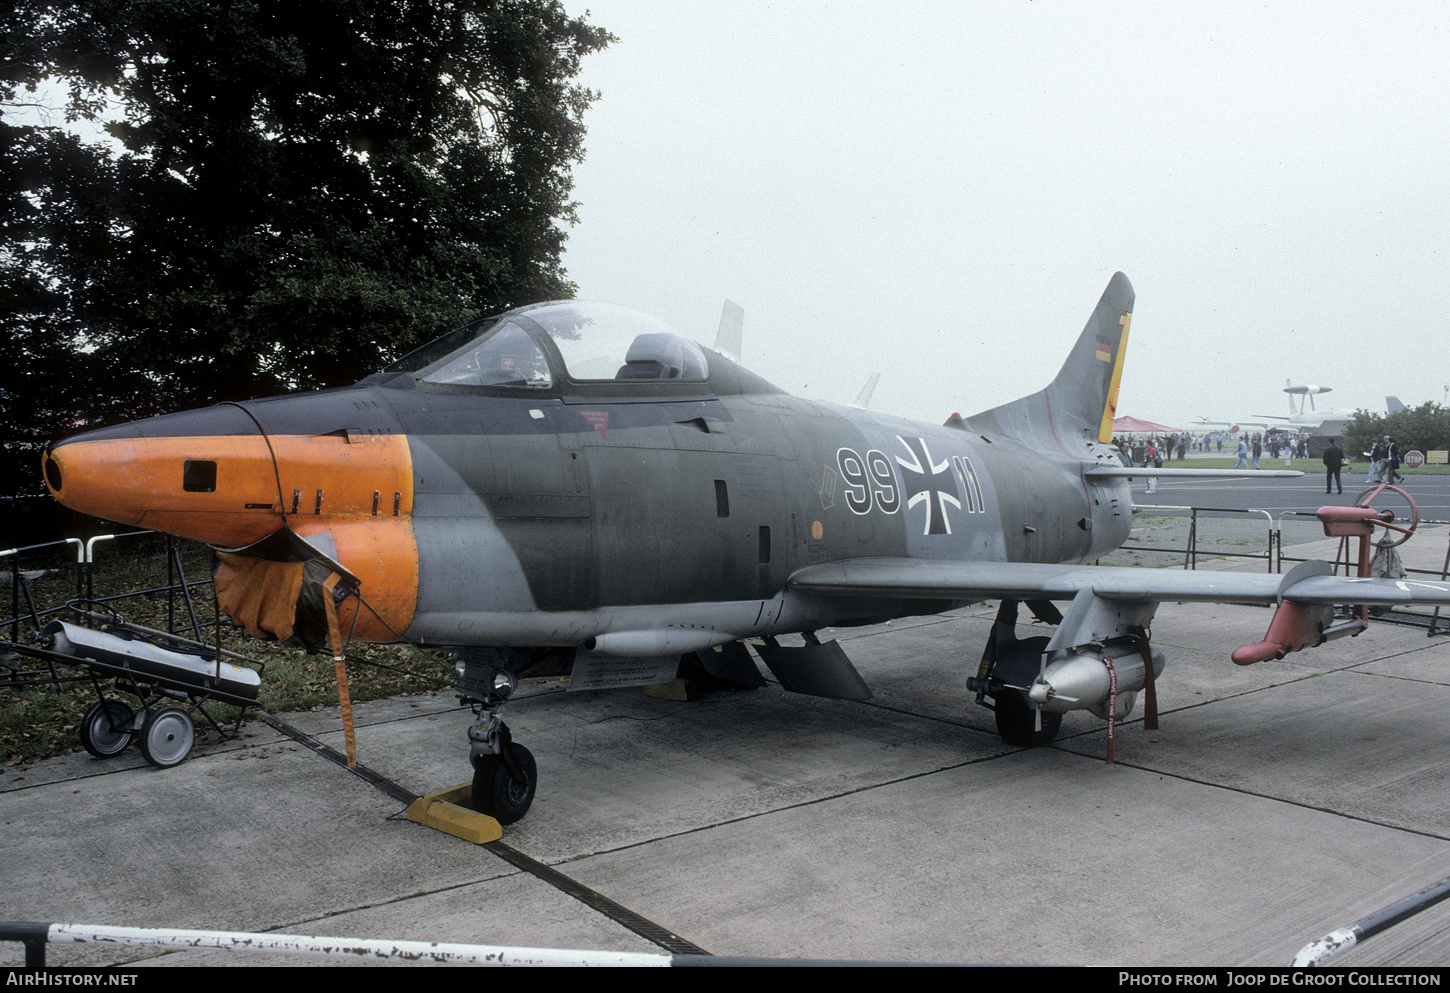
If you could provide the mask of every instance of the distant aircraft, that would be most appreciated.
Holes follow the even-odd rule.
[[[1291,380],[1286,380],[1285,393],[1289,394],[1290,415],[1286,418],[1270,415],[1256,415],[1286,422],[1290,427],[1320,435],[1342,435],[1347,424],[1353,417],[1354,411],[1341,409],[1315,410],[1314,396],[1332,391],[1332,387],[1312,385],[1293,385]],[[1300,398],[1299,407],[1295,409],[1294,398],[1297,394]]]
[[[879,371],[870,373],[853,400],[851,401],[850,406],[862,409],[868,408],[881,375]]]
[[[1055,379],[1043,391],[981,413],[930,424],[790,396],[719,352],[702,348],[649,317],[607,304],[564,301],[527,306],[459,328],[351,387],[194,410],[87,432],[54,445],[42,458],[48,487],[61,503],[87,514],[208,542],[217,550],[216,589],[221,608],[255,634],[341,655],[343,641],[406,642],[460,654],[460,690],[479,718],[469,730],[475,806],[507,823],[525,815],[535,795],[537,765],[500,718],[519,677],[571,674],[575,688],[668,681],[683,665],[740,686],[763,683],[744,638],[789,691],[860,700],[871,694],[838,642],[819,642],[816,631],[943,611],[981,600],[1003,601],[972,688],[1011,744],[1046,744],[1070,709],[1121,719],[1165,662],[1146,634],[1161,600],[1278,603],[1267,638],[1234,654],[1243,665],[1361,631],[1364,619],[1335,620],[1333,604],[1450,603],[1450,583],[1331,577],[1328,563],[1306,563],[1283,576],[1087,566],[1127,540],[1131,525],[1130,477],[1290,476],[1284,472],[1124,468],[1110,442],[1135,295],[1127,277],[1115,274]],[[1051,637],[1016,638],[1018,602],[1057,627]],[[1393,518],[1369,508],[1329,508],[1362,533]],[[801,632],[800,648],[775,639]]]
[[[1287,380],[1283,392],[1289,394],[1290,415],[1286,416],[1257,414],[1252,416],[1266,420],[1217,421],[1200,418],[1200,425],[1232,425],[1231,431],[1236,433],[1244,426],[1263,428],[1284,428],[1325,436],[1343,436],[1346,425],[1354,417],[1354,411],[1342,409],[1316,409],[1312,397],[1332,391],[1333,387],[1314,385],[1294,385],[1291,380]],[[1398,401],[1393,398],[1386,398],[1391,402],[1391,412]],[[1299,401],[1297,408],[1294,399],[1297,395]]]
[[[715,341],[714,350],[738,363],[742,360],[744,312],[742,307],[727,299],[724,303]]]

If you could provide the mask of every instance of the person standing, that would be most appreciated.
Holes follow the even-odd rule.
[[[1252,450],[1253,466],[1256,470],[1261,468],[1260,462],[1262,454],[1262,442],[1259,436],[1256,435],[1253,443]]]
[[[1342,495],[1341,468],[1344,461],[1344,452],[1337,442],[1337,438],[1331,438],[1330,443],[1326,448],[1322,457],[1324,463],[1326,467],[1326,493],[1331,493],[1331,482],[1338,491]]]
[[[1156,468],[1161,467],[1162,461],[1156,441],[1151,439],[1144,455],[1144,468]],[[1147,493],[1155,493],[1157,485],[1157,476],[1148,476]]]

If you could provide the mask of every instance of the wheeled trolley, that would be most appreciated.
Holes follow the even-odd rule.
[[[87,709],[80,722],[80,739],[87,752],[101,759],[121,754],[134,740],[148,763],[165,769],[179,764],[189,756],[196,736],[193,714],[200,714],[212,727],[221,730],[203,706],[214,700],[245,708],[256,704],[262,679],[259,671],[216,658],[215,650],[171,636],[117,621],[101,631],[57,620],[41,629],[41,643],[46,650],[75,659],[94,672],[115,678],[117,688],[134,694],[141,701],[137,710],[121,700],[103,697]],[[165,647],[147,638],[168,641]]]

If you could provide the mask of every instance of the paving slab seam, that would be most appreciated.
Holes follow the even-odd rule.
[[[532,875],[642,937],[675,954],[708,955],[707,951],[587,887],[570,877],[500,841],[495,841],[480,846],[517,868]],[[308,734],[269,714],[259,711],[259,718],[276,730],[292,738],[316,753],[358,776],[387,795],[407,805],[419,796],[365,766],[348,766],[346,756]]]
[[[873,700],[855,701],[856,702],[879,711],[900,715],[922,721],[973,732],[988,738],[999,738],[995,733],[980,729],[963,720],[957,720],[937,715],[919,713],[899,707],[886,705]],[[1003,744],[1003,747],[1010,748],[1014,747]]]
[[[1445,647],[1443,643],[1427,642],[1419,647],[1382,655],[1375,658],[1356,663],[1354,667],[1392,660],[1429,651],[1433,651]]]
[[[463,708],[462,704],[451,705],[440,702],[437,707],[428,709],[418,706],[418,712],[401,716],[369,719],[365,718],[357,719],[355,711],[355,727],[380,727],[390,724],[430,717],[453,715]],[[521,693],[510,697],[510,703],[515,704],[542,698],[561,695],[567,692],[567,687],[546,687],[531,693]],[[343,732],[340,726],[333,730],[321,732],[327,734],[339,734]]]
[[[82,782],[90,779],[107,777],[147,768],[143,761],[132,765],[112,765],[90,773],[80,773],[69,775],[63,778],[41,782],[20,784],[0,783],[0,796],[32,789],[36,789],[68,783]],[[207,754],[223,754],[229,751],[241,751],[253,746],[240,742],[239,736],[229,736],[216,743],[217,747]],[[53,755],[47,755],[39,758],[26,760],[26,767],[49,759],[62,757],[66,752]],[[198,732],[199,743],[207,732]],[[237,741],[235,747],[229,748],[225,746]],[[79,753],[82,749],[75,749],[72,754]]]
[[[0,792],[0,796],[12,793],[17,793],[32,789],[37,789],[64,784],[83,782],[90,779],[110,776],[146,768],[143,764],[134,766],[108,768],[94,773],[69,776],[63,779],[19,785],[6,785]]]
[[[264,723],[345,769],[391,797],[407,805],[419,796],[365,766],[348,764],[346,756],[308,734],[282,720],[264,712],[258,712],[258,718]]]
[[[603,848],[571,856],[568,861],[614,854],[723,827],[744,823],[758,818],[805,808],[872,790],[1002,759],[1029,750],[1024,748],[1011,748],[1010,751],[983,756],[958,763],[878,782],[865,784],[835,793],[700,825],[651,837],[609,848]]]
[[[1203,786],[1325,814],[1393,831],[1450,843],[1450,836],[1379,821],[1372,819],[1244,788],[1226,785],[1131,762],[1115,761],[1114,766],[1171,778],[1178,781]],[[1099,763],[1104,761],[1103,755],[1090,755],[1082,752],[1060,747],[1055,743],[1048,747],[1067,755]]]
[[[606,916],[644,938],[675,954],[692,955],[710,955],[707,951],[670,931],[627,909],[592,889],[500,841],[485,843],[482,847]]]

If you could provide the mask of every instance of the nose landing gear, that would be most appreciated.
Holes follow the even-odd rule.
[[[503,826],[520,820],[530,809],[537,789],[537,765],[528,748],[513,743],[511,733],[501,718],[503,705],[516,688],[518,680],[504,650],[492,650],[487,659],[480,659],[471,651],[463,659],[457,688],[461,699],[473,706],[478,719],[469,729],[470,758],[474,771],[472,786],[473,810],[495,818]]]
[[[474,773],[472,788],[472,797],[475,810],[493,817],[504,825],[516,822],[528,812],[535,794],[537,783],[537,767],[534,757],[526,747],[512,743],[507,727],[500,720],[499,725],[501,750],[499,754],[482,753],[473,757]]]

